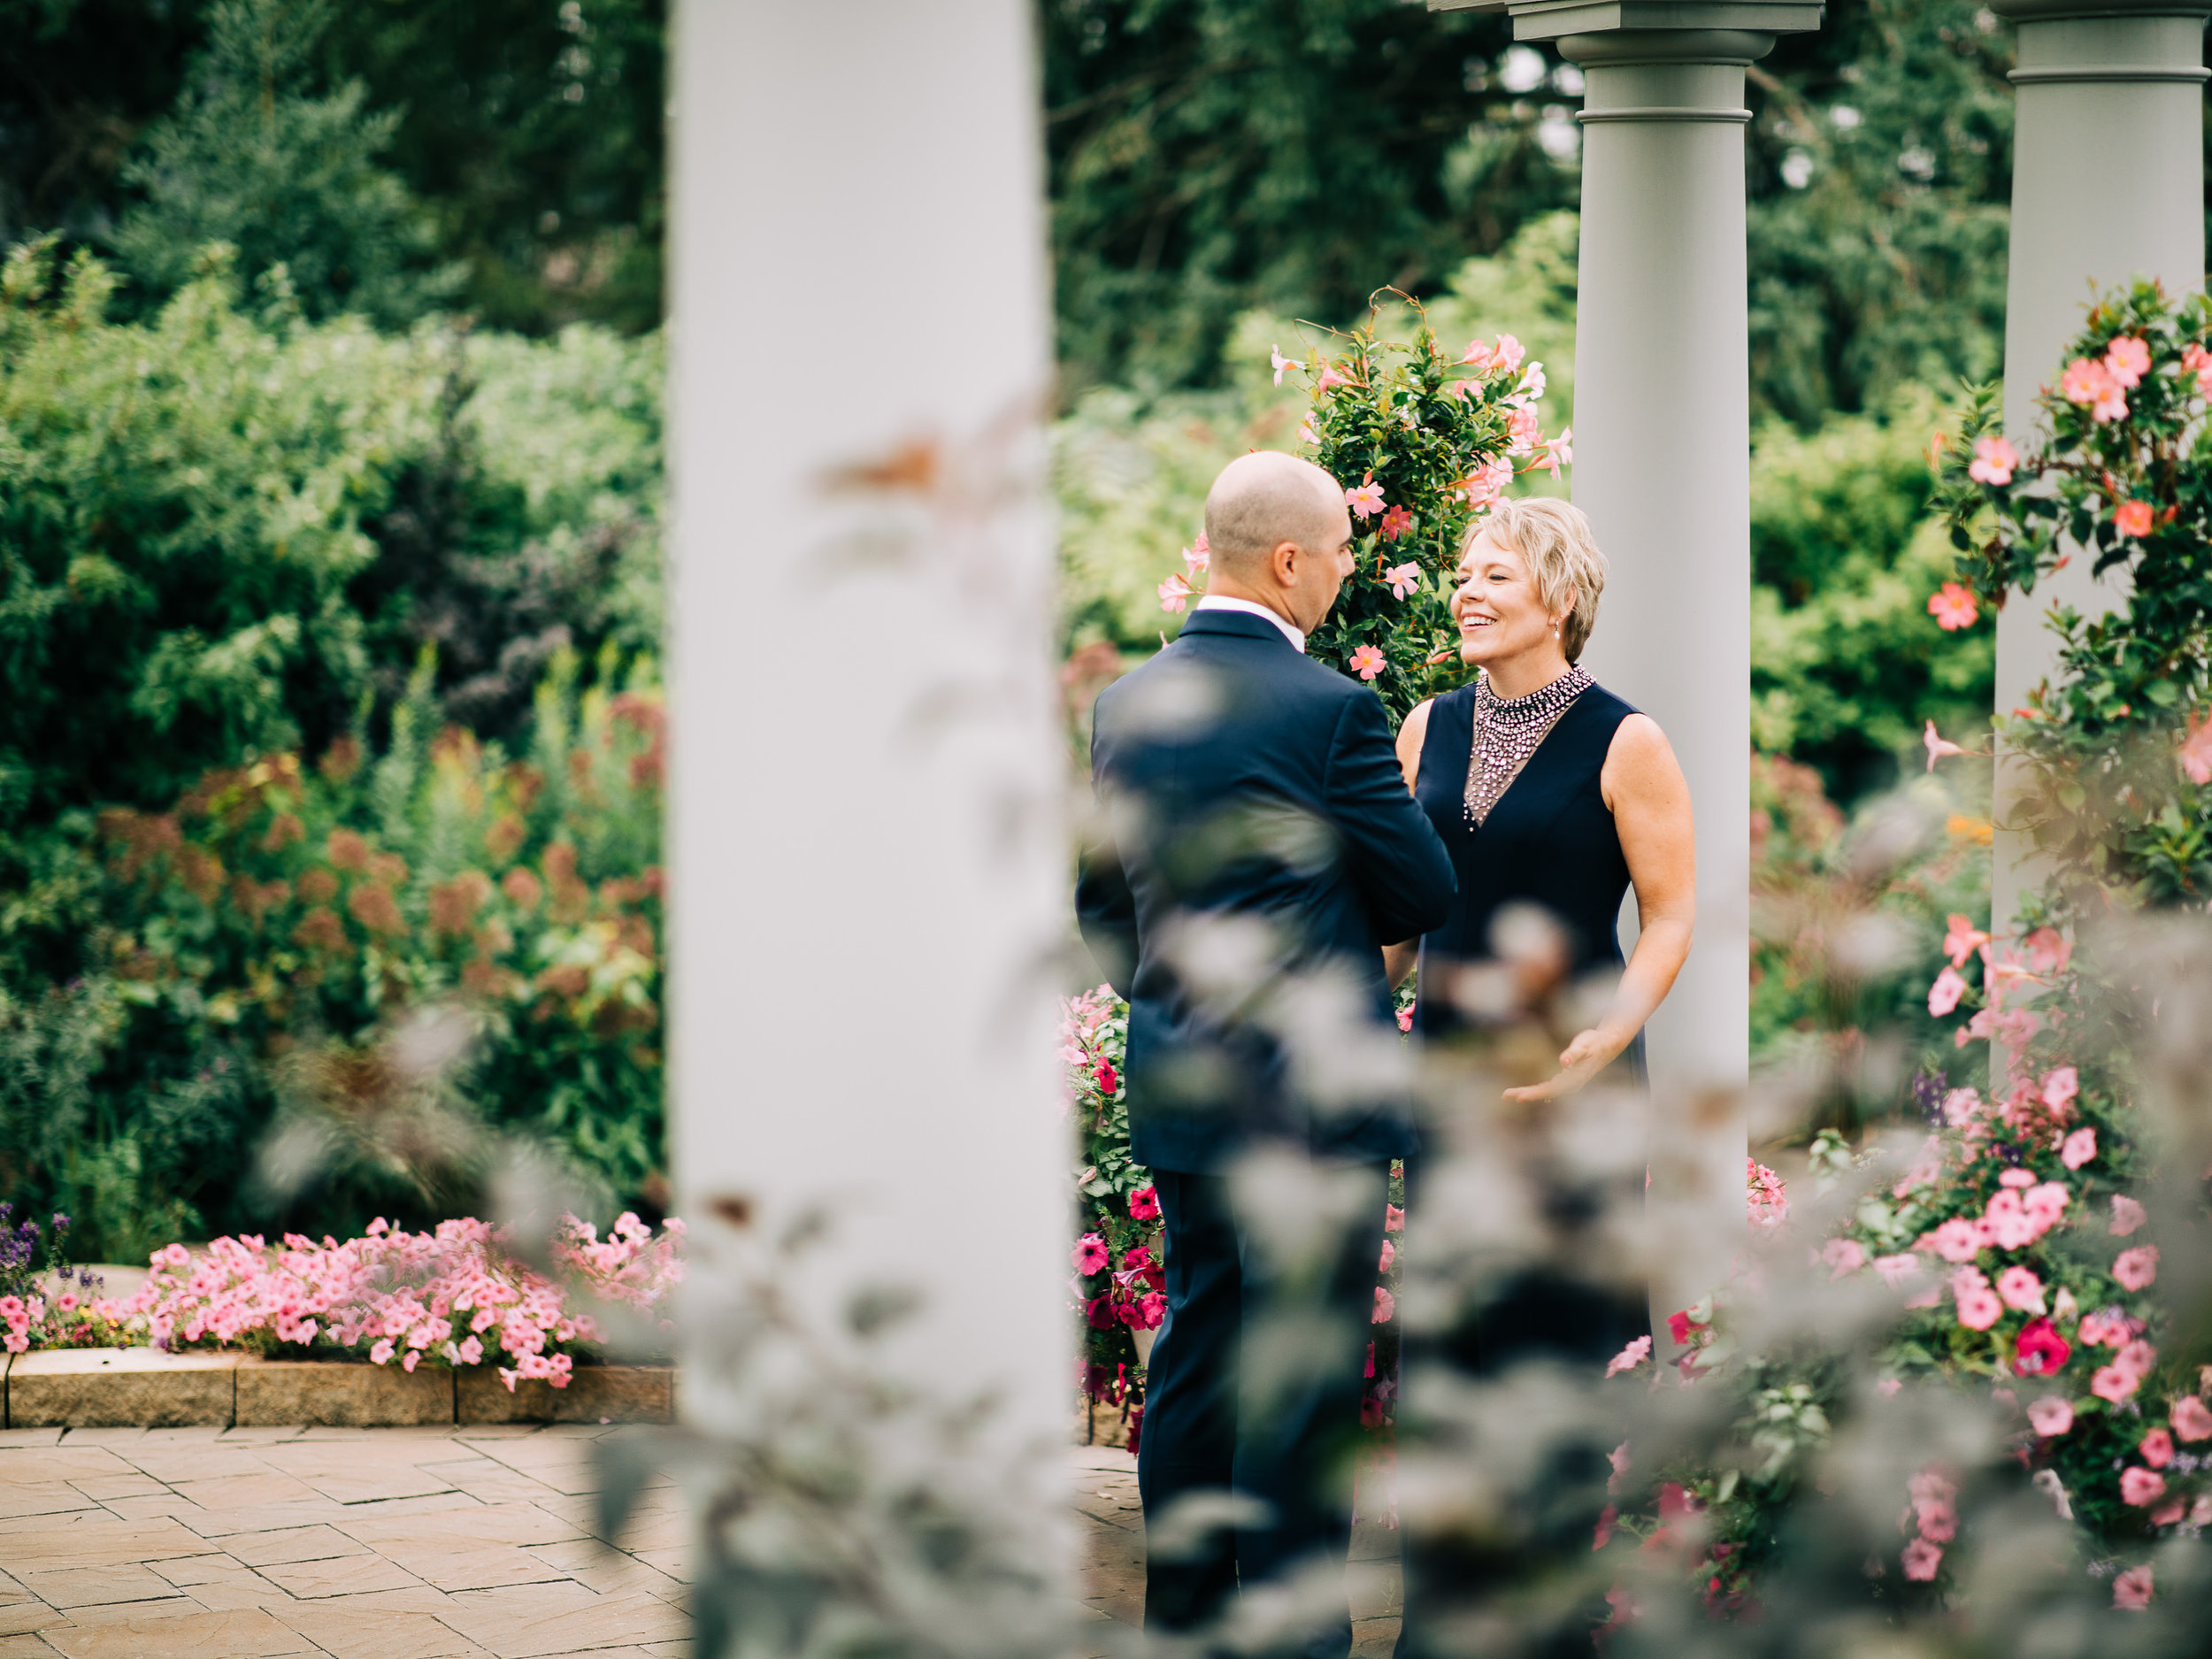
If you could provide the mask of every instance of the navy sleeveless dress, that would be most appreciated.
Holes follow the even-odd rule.
[[[1491,926],[1500,910],[1516,902],[1539,905],[1565,928],[1571,946],[1571,977],[1619,971],[1623,964],[1616,922],[1631,879],[1613,816],[1602,798],[1600,778],[1616,731],[1634,708],[1598,685],[1586,689],[1562,716],[1479,826],[1463,803],[1471,752],[1475,691],[1471,683],[1432,701],[1415,791],[1453,860],[1459,887],[1444,925],[1421,940],[1422,990],[1415,1012],[1419,1031],[1436,1038],[1464,1025],[1447,999],[1426,994],[1445,963],[1479,963],[1492,959]],[[1622,1058],[1642,1077],[1641,1035]]]

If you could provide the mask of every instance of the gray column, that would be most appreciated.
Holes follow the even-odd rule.
[[[1069,887],[1048,626],[1052,565],[1040,423],[1051,373],[1038,89],[1027,0],[680,1],[672,57],[671,1050],[675,1185],[695,1232],[694,1312],[712,1307],[735,1232],[772,1237],[810,1205],[827,1208],[830,1239],[784,1286],[795,1302],[834,1317],[859,1283],[905,1282],[927,1294],[902,1339],[905,1380],[964,1400],[995,1394],[1015,1429],[1048,1442],[1065,1433],[1069,1164],[1052,1020]],[[687,1413],[710,1423],[734,1407],[705,1363],[687,1379]],[[712,1353],[715,1321],[698,1316],[686,1336],[695,1363]]]
[[[1719,1284],[1744,1229],[1745,1088],[1747,1081],[1749,643],[1747,342],[1744,154],[1744,71],[1783,34],[1817,27],[1821,4],[1663,0],[1511,0],[1510,9],[1519,40],[1551,40],[1586,73],[1573,498],[1590,515],[1612,572],[1587,660],[1597,678],[1656,718],[1682,761],[1696,807],[1700,909],[1693,956],[1650,1031],[1654,1307],[1669,1312]]]
[[[2144,4],[2141,0],[1992,0],[1993,9],[2018,24],[2016,134],[2005,356],[2005,425],[2016,442],[2038,426],[2038,392],[2055,382],[2065,343],[2080,331],[2092,292],[2142,276],[2158,278],[2176,296],[2202,287],[2204,274],[2202,33],[2212,4]],[[1998,613],[1995,710],[2016,709],[2055,666],[2055,641],[2043,619],[2054,601],[2093,616],[2122,602],[2122,588],[2091,578],[2088,560],[2078,560]],[[1994,848],[1993,914],[2000,926],[2010,923],[2023,891],[2041,881],[2024,836],[1999,830]],[[2001,825],[2019,787],[2000,762],[1997,818]]]

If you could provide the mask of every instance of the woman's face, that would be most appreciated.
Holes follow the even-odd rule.
[[[1496,541],[1486,530],[1473,540],[1459,566],[1449,608],[1460,628],[1460,652],[1463,664],[1493,667],[1528,651],[1558,647],[1554,616],[1544,608],[1525,561],[1518,551]]]

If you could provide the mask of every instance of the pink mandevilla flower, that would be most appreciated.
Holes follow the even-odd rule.
[[[1391,586],[1394,596],[1402,601],[1418,588],[1422,575],[1421,567],[1416,563],[1407,563],[1383,572],[1383,580]]]
[[[1271,365],[1273,371],[1274,385],[1280,387],[1284,374],[1286,371],[1302,366],[1297,360],[1286,357],[1281,354],[1279,344],[1271,347]]]
[[[1954,1012],[1969,987],[1967,982],[1955,968],[1946,965],[1931,987],[1927,1001],[1929,1013],[1935,1018],[1946,1017]]]
[[[1385,505],[1383,487],[1373,481],[1371,472],[1366,475],[1360,485],[1347,489],[1344,493],[1346,503],[1355,516],[1363,520],[1382,512]]]
[[[1385,513],[1378,530],[1384,541],[1395,541],[1409,531],[1413,522],[1413,514],[1402,503],[1393,503]],[[1386,580],[1390,580],[1389,574],[1386,573]],[[1405,595],[1401,593],[1398,596],[1402,598]]]
[[[2141,338],[2124,336],[2114,340],[2108,349],[2103,363],[2107,372],[2121,387],[2133,388],[2151,368],[2152,356],[2147,342]]]
[[[2139,499],[2121,503],[2115,512],[2115,525],[2122,534],[2139,540],[2150,534],[2154,524],[2153,504]]]
[[[1942,947],[1953,967],[1962,967],[1968,957],[1990,941],[1990,935],[1974,927],[1970,918],[1953,912],[1947,918],[1947,931]],[[1968,1089],[1953,1093],[1974,1093]]]
[[[1932,772],[1938,759],[1969,754],[1966,749],[1940,737],[1932,720],[1926,721],[1924,743],[1927,752],[1927,771]]]
[[[1179,613],[1185,610],[1187,601],[1192,596],[1194,590],[1182,575],[1171,574],[1158,585],[1156,591],[1164,611]]]
[[[1957,631],[1972,626],[1978,618],[1978,607],[1972,592],[1956,581],[1947,581],[1927,602],[1927,610],[1936,619],[1939,627],[1947,632]]]
[[[1354,650],[1348,660],[1348,665],[1363,680],[1373,680],[1386,667],[1386,660],[1381,651],[1373,645],[1362,645]]]
[[[1976,481],[1993,486],[2004,486],[2011,482],[2020,457],[2014,447],[2003,436],[1986,436],[1976,441],[1975,458],[1968,467],[1969,476]]]

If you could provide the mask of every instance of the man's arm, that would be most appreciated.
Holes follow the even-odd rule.
[[[1135,901],[1114,835],[1105,797],[1106,744],[1099,731],[1100,710],[1108,700],[1103,695],[1094,703],[1091,755],[1094,785],[1094,817],[1079,844],[1075,904],[1081,936],[1108,981],[1125,1002],[1130,996],[1138,953]]]
[[[1379,698],[1363,693],[1348,700],[1333,735],[1325,783],[1327,809],[1343,842],[1349,872],[1368,902],[1377,937],[1385,943],[1408,940],[1439,926],[1445,920],[1456,884],[1449,856],[1422,808],[1409,792]]]

